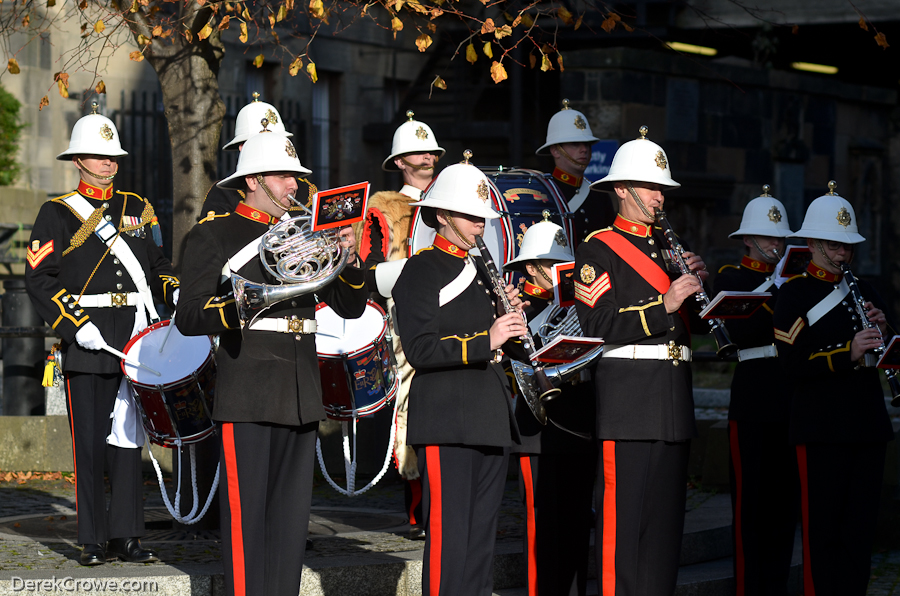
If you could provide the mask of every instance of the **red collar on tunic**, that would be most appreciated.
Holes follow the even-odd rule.
[[[745,255],[742,259],[741,264],[744,267],[759,272],[770,273],[774,271],[776,265],[759,261]]]
[[[280,220],[263,211],[251,207],[244,202],[242,200],[235,209],[235,213],[249,219],[268,225],[274,225]]]
[[[432,245],[443,252],[462,259],[466,258],[468,251],[462,249],[442,236],[437,234]]]
[[[629,234],[645,238],[650,236],[652,232],[652,227],[649,225],[629,220],[618,214],[613,224],[613,226],[622,231]]]
[[[552,175],[554,179],[560,182],[576,187],[580,187],[582,183],[583,177],[578,177],[568,173],[564,171],[559,168],[555,168]]]
[[[536,285],[526,281],[523,287],[523,293],[527,295],[533,296],[540,299],[549,300],[552,298],[552,290],[546,290]]]
[[[811,261],[807,268],[807,273],[813,278],[832,283],[838,283],[842,278],[842,274],[833,274],[820,267]]]
[[[92,185],[83,180],[80,180],[77,192],[83,196],[94,199],[103,200],[109,200],[113,195],[113,185],[111,184],[105,189]]]

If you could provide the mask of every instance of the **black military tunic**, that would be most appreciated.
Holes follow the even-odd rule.
[[[254,593],[295,596],[299,587],[308,524],[315,445],[315,433],[319,420],[325,419],[314,335],[241,329],[230,281],[219,281],[224,263],[277,222],[268,215],[241,202],[233,213],[211,218],[193,227],[186,244],[183,274],[184,283],[175,324],[186,335],[219,334],[220,341],[216,356],[218,375],[213,417],[222,423],[221,524],[224,544],[227,594]],[[365,311],[364,271],[347,266],[337,279],[316,294],[342,317],[357,318]],[[277,303],[260,316],[267,318],[315,319],[316,295],[310,293]],[[233,273],[257,283],[278,284],[263,268],[257,255]]]
[[[745,595],[786,593],[795,533],[799,500],[795,453],[788,441],[788,431],[790,400],[789,381],[776,357],[746,359],[737,364],[732,381],[729,412],[730,476],[733,515],[734,567],[736,581]],[[740,266],[726,265],[720,269],[714,281],[713,296],[722,291],[754,291],[764,286],[773,296],[748,319],[727,319],[726,326],[731,338],[746,355],[748,349],[768,347],[774,351],[774,333],[772,322],[777,290],[771,282],[775,266],[743,256]]]
[[[690,364],[676,360],[604,358],[596,367],[597,413],[597,437],[600,442],[598,479],[596,548],[599,590],[607,582],[615,584],[617,593],[671,594],[675,586],[683,526],[686,474],[689,440],[697,435],[694,419]],[[690,343],[689,320],[699,334],[708,331],[708,325],[694,318],[695,300],[687,297],[680,312],[668,314],[662,296],[679,273],[667,274],[663,250],[668,247],[662,231],[618,216],[612,228],[594,234],[576,250],[575,277],[576,306],[584,335],[604,338],[607,352],[617,346],[645,345],[658,346],[672,342],[673,350],[680,354]],[[616,253],[602,238],[621,245]],[[629,254],[630,265],[618,252]]]
[[[591,189],[583,202],[579,205],[571,205],[573,198],[582,186],[583,177],[575,177],[556,167],[553,173],[553,181],[564,197],[570,210],[574,215],[572,220],[575,232],[575,242],[576,246],[586,239],[592,232],[611,226],[615,218],[617,210],[613,200],[607,192]]]
[[[62,338],[62,369],[66,376],[69,418],[74,438],[74,454],[77,477],[76,492],[78,504],[78,543],[99,544],[113,538],[137,537],[144,533],[141,492],[140,449],[107,448],[106,438],[110,431],[110,417],[122,375],[119,359],[105,351],[87,350],[75,343],[75,333],[89,322],[95,324],[110,347],[122,351],[132,335],[135,323],[136,306],[82,308],[77,301],[83,295],[129,295],[138,289],[120,260],[94,232],[98,223],[105,220],[113,224],[138,261],[153,295],[171,306],[178,281],[170,264],[152,238],[150,228],[155,217],[150,203],[136,194],[95,187],[82,181],[76,191],[44,203],[34,223],[27,253],[26,282],[27,290],[38,313]],[[63,200],[79,193],[95,211],[86,222]],[[113,496],[108,513],[104,496],[104,464],[107,456],[112,460],[110,474]]]
[[[796,446],[801,489],[801,514],[804,536],[804,593],[822,595],[864,595],[868,583],[886,447],[893,434],[877,369],[865,367],[850,359],[850,347],[855,334],[863,328],[854,308],[851,294],[846,296],[818,320],[811,321],[808,312],[840,286],[842,278],[810,263],[805,273],[790,279],[781,287],[774,315],[775,337],[781,361],[791,382],[790,442]],[[860,279],[859,288],[862,296],[880,309],[884,303],[870,285]]]
[[[506,450],[520,439],[513,415],[510,385],[490,346],[489,329],[496,315],[488,280],[479,270],[461,292],[441,307],[439,300],[440,291],[463,272],[468,254],[438,234],[433,245],[409,259],[394,288],[399,331],[408,360],[416,370],[410,389],[408,444],[416,447],[424,491],[423,505],[427,538],[423,566],[423,594],[489,594],[492,586],[491,562],[506,471]]]

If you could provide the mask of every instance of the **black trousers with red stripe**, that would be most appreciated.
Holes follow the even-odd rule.
[[[404,482],[404,496],[406,509],[410,524],[416,526],[421,526],[423,518],[422,503],[422,483],[420,477]]]
[[[529,596],[583,596],[586,592],[594,486],[593,471],[596,465],[596,455],[592,452],[576,452],[564,454],[520,454],[520,474],[526,508],[526,571]]]
[[[108,445],[107,438],[111,429],[111,415],[122,376],[84,373],[67,373],[66,378],[68,416],[72,435],[76,480],[77,538],[79,544],[102,544],[113,538],[127,538],[144,536],[145,531],[143,514],[141,449],[129,449]],[[108,510],[104,486],[104,474],[107,470],[110,484],[110,499]]]
[[[222,426],[222,442],[220,478],[220,510],[226,594],[230,596],[296,596],[299,590],[310,514],[317,422],[300,426],[285,426],[262,423],[234,423],[224,422]]]
[[[500,508],[504,490],[508,463],[507,451],[498,447],[483,447],[459,445],[432,445],[416,447],[423,490],[423,506],[426,537],[423,565],[422,596],[490,596],[493,592],[493,554]]]
[[[801,490],[801,514],[803,533],[804,596],[865,596],[871,569],[871,549],[874,541],[886,450],[886,443],[841,444],[819,443],[796,446]]]
[[[672,443],[661,441],[600,441],[597,494],[597,524],[595,538],[599,595],[604,596],[670,596],[675,592],[684,522],[689,441]]]
[[[795,449],[788,443],[788,424],[739,422],[732,420],[728,424],[730,451],[730,479],[733,516],[732,529],[736,596],[782,596],[786,594],[795,534],[799,516],[799,487]]]

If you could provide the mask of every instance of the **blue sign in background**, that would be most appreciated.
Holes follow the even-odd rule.
[[[610,165],[613,157],[619,146],[619,142],[615,140],[600,140],[592,145],[592,153],[590,162],[585,171],[584,176],[593,181],[598,180],[608,174]]]

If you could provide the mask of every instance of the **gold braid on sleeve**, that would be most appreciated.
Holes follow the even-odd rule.
[[[83,223],[70,240],[70,246],[63,251],[62,256],[66,256],[70,252],[76,248],[81,247],[94,231],[102,219],[106,207],[101,206],[94,210],[87,220]]]

